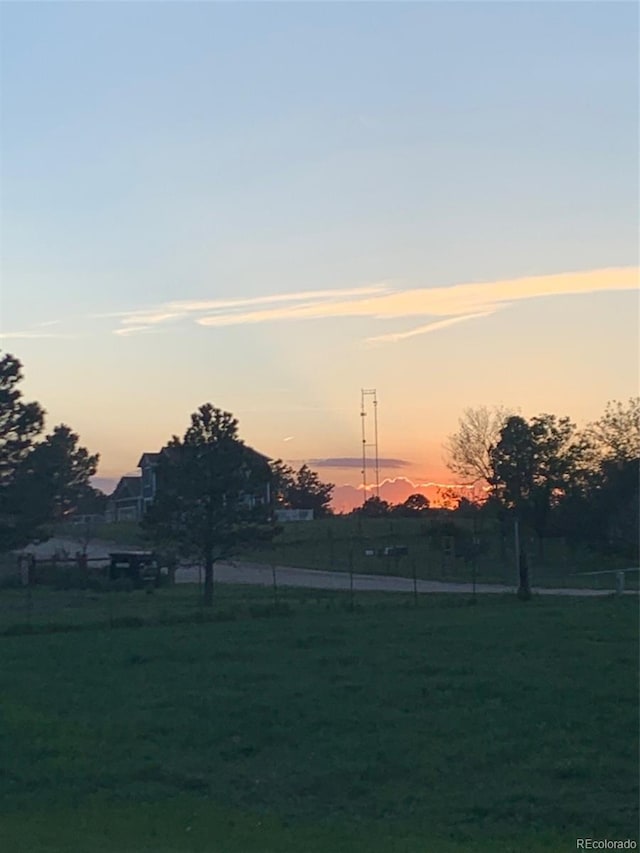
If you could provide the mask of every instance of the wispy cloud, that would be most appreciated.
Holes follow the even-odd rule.
[[[123,325],[141,327],[158,325],[165,322],[180,319],[185,316],[185,312],[169,311],[157,311],[155,312],[136,312],[129,315],[125,315],[122,321]]]
[[[395,333],[390,333],[366,339],[368,343],[382,343],[395,342],[412,337],[429,333],[463,322],[474,319],[489,316],[499,309],[497,308],[493,311],[488,311],[454,317],[427,324],[405,332]]]
[[[0,332],[0,338],[5,340],[36,339],[61,339],[78,337],[77,335],[58,333],[50,333],[27,330],[23,331],[9,332]]]
[[[390,331],[366,339],[370,343],[392,343],[416,336],[430,333],[460,323],[489,316],[518,301],[561,296],[633,290],[638,288],[638,272],[636,268],[622,267],[484,282],[473,282],[450,286],[408,289],[401,289],[384,282],[361,287],[329,290],[302,291],[294,293],[226,299],[173,301],[135,311],[119,313],[120,325],[115,334],[136,334],[172,322],[188,319],[204,327],[215,327],[309,320],[347,318],[369,318],[378,322],[411,318],[435,318],[407,331]]]
[[[309,459],[308,464],[313,467],[322,468],[349,469],[362,467],[362,457],[341,457],[335,458]],[[378,458],[378,464],[380,468],[401,468],[409,466],[411,463],[405,460],[385,457]],[[371,459],[367,460],[371,465]]]
[[[630,290],[638,287],[638,271],[632,267],[531,277],[492,282],[460,284],[455,286],[399,290],[348,300],[338,293],[336,298],[323,303],[311,303],[302,297],[293,305],[244,312],[224,313],[201,317],[198,321],[201,325],[213,326],[307,319],[324,319],[346,317],[366,317],[383,320],[422,316],[448,317],[488,315],[504,304],[522,300],[553,296],[585,294],[606,291]]]
[[[280,303],[319,302],[340,300],[349,297],[356,297],[360,298],[370,295],[378,295],[388,290],[388,285],[384,283],[370,285],[354,288],[309,291],[244,298],[208,300],[193,300],[170,302],[167,306],[173,310],[186,312],[217,311],[225,311],[252,306],[268,305]]]
[[[158,330],[152,326],[148,325],[128,325],[114,330],[114,334],[121,336],[128,336],[143,333],[148,334],[157,332]]]
[[[205,300],[180,300],[136,310],[93,315],[95,319],[118,318],[122,327],[129,327],[132,331],[142,331],[148,326],[153,326],[176,321],[190,316],[207,314],[213,317],[230,317],[229,324],[235,324],[233,317],[244,316],[247,308],[255,308],[263,312],[267,310],[266,306],[279,305],[291,308],[301,303],[325,305],[331,301],[354,297],[360,298],[383,293],[389,288],[386,284],[381,283],[354,288],[308,291],[252,297],[232,298]],[[116,328],[115,334],[129,334]]]

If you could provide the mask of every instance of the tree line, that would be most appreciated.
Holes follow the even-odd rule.
[[[329,513],[333,484],[324,483],[305,464],[297,471],[277,459],[275,463],[246,445],[238,434],[238,423],[232,414],[206,403],[191,415],[190,424],[182,437],[173,436],[161,451],[156,472],[157,486],[155,498],[143,517],[143,528],[154,547],[161,548],[169,559],[192,558],[203,563],[205,570],[205,604],[213,603],[213,567],[216,561],[234,556],[239,550],[269,543],[280,529],[274,520],[273,507],[313,509],[316,518]],[[74,512],[103,510],[107,498],[89,484],[96,471],[100,456],[79,445],[79,436],[63,423],[43,437],[45,411],[38,402],[25,402],[19,385],[23,378],[21,362],[7,353],[0,360],[0,553],[52,535],[52,525],[69,519]]]
[[[19,385],[23,378],[22,365],[13,355],[5,354],[0,358],[0,552],[21,547],[39,538],[44,538],[50,534],[49,525],[65,520],[73,512],[84,506],[89,511],[95,511],[95,506],[103,506],[107,498],[90,485],[90,478],[96,473],[99,457],[80,445],[78,436],[67,424],[59,424],[49,433],[43,436],[46,412],[38,402],[24,402]]]
[[[485,510],[495,514],[504,530],[511,523],[529,527],[536,534],[541,558],[544,554],[544,540],[551,534],[606,552],[614,552],[638,560],[640,433],[640,397],[632,397],[627,402],[611,401],[600,418],[580,430],[569,417],[543,413],[528,419],[500,408],[467,409],[459,421],[458,430],[449,437],[446,447],[450,469],[468,484],[481,484],[485,490]],[[521,593],[524,598],[529,595],[526,548],[522,536],[520,540]]]
[[[496,516],[504,539],[513,523],[535,531],[542,557],[545,538],[553,533],[604,551],[613,550],[638,559],[638,477],[640,458],[640,397],[625,402],[610,401],[601,417],[581,431],[568,417],[544,414],[527,419],[502,408],[466,409],[446,445],[449,467],[466,485],[479,484],[484,498],[478,505],[462,500],[461,505]],[[315,518],[330,514],[333,483],[324,483],[306,464],[296,470],[279,459],[272,461],[243,443],[235,417],[207,403],[191,415],[190,424],[182,437],[174,436],[161,451],[157,471],[157,493],[142,522],[151,543],[176,556],[195,558],[205,565],[205,600],[213,602],[213,565],[245,548],[269,543],[280,529],[274,519],[273,508],[313,509]],[[45,412],[38,402],[25,402],[21,393],[22,365],[12,354],[0,357],[0,552],[19,547],[50,533],[50,525],[66,520],[76,511],[94,512],[104,507],[107,498],[91,486],[90,478],[96,473],[99,457],[80,445],[78,435],[63,423],[44,436]],[[373,495],[354,511],[373,518],[391,514],[408,517],[422,516],[429,511],[429,499],[417,493],[395,507]],[[528,598],[528,559],[523,535],[520,540],[521,595]]]

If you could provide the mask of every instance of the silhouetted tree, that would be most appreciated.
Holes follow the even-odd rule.
[[[405,517],[419,517],[425,514],[430,509],[430,503],[427,497],[420,493],[414,493],[408,497],[404,502],[393,507],[394,514]]]
[[[628,459],[626,460],[605,460],[602,465],[600,482],[592,497],[592,503],[597,526],[601,528],[600,532],[601,540],[607,548],[617,552],[637,561],[639,556],[639,528],[638,521],[640,517],[639,484],[639,459]]]
[[[19,484],[30,494],[35,511],[39,513],[43,521],[62,521],[69,517],[83,499],[92,493],[89,480],[96,472],[99,459],[98,453],[91,455],[85,448],[78,445],[79,436],[73,432],[69,426],[63,424],[58,426],[41,442],[35,445],[22,463],[18,479]]]
[[[376,496],[372,496],[365,501],[362,506],[352,510],[356,514],[360,514],[366,517],[375,518],[385,517],[389,515],[391,511],[391,505],[386,501]]]
[[[520,417],[509,418],[501,433],[501,438],[491,454],[493,469],[492,482],[496,495],[504,505],[513,509],[520,520],[529,522],[537,534],[541,551],[551,512],[586,475],[585,444],[579,435],[574,424],[567,418],[543,413],[528,422]]]
[[[460,492],[454,487],[439,487],[437,490],[437,494],[438,508],[444,510],[455,511],[459,504],[461,499]]]
[[[5,520],[5,546],[18,547],[27,543],[36,537],[41,538],[51,534],[47,529],[50,524],[63,521],[74,511],[85,496],[91,492],[89,481],[97,470],[98,454],[90,455],[86,448],[78,446],[78,437],[68,426],[60,425],[40,443],[34,445],[20,463],[11,482],[4,490],[7,508],[3,516]]]
[[[638,559],[640,531],[638,527],[640,472],[640,397],[631,397],[626,404],[610,400],[602,417],[588,427],[587,434],[593,445],[598,464],[586,487],[588,513],[591,523],[588,534],[591,541],[597,541],[600,547],[615,550],[633,559]]]
[[[513,512],[518,524],[527,516],[533,489],[535,457],[534,444],[530,426],[521,416],[510,416],[500,432],[500,439],[490,453],[492,466],[491,483],[496,497],[505,507]],[[519,571],[519,581],[518,596],[525,600],[530,598],[530,586],[527,555],[524,546],[524,538],[520,536],[520,550],[517,556]]]
[[[107,495],[99,489],[89,485],[86,489],[83,489],[74,509],[76,513],[86,515],[102,515],[106,511],[109,499]]]
[[[531,527],[537,534],[540,556],[544,557],[544,541],[550,529],[561,532],[573,543],[582,542],[603,549],[614,548],[631,556],[638,554],[638,491],[640,459],[640,398],[634,397],[623,403],[616,401],[609,402],[602,417],[580,432],[568,418],[544,413],[528,420],[518,416],[507,417],[494,442],[490,437],[504,411],[486,409],[466,410],[458,431],[447,443],[451,470],[472,479],[484,477],[491,486],[491,493],[484,503],[482,516],[494,516],[500,525],[503,556],[509,519],[515,518]],[[520,562],[525,573],[522,587],[526,586],[526,555],[522,536]]]
[[[530,426],[534,452],[533,486],[530,498],[530,521],[537,535],[541,558],[543,554],[543,545],[552,510],[560,504],[572,490],[579,488],[586,481],[588,464],[587,457],[588,445],[569,418],[546,414],[542,414],[531,419]]]
[[[295,474],[294,482],[288,493],[288,500],[292,509],[313,509],[315,518],[330,515],[330,503],[334,486],[330,483],[323,483],[317,474],[310,469],[307,465],[303,465]]]
[[[480,512],[481,504],[472,501],[465,497],[460,497],[455,513],[456,517],[472,517]]]
[[[608,403],[604,415],[597,421],[589,425],[583,436],[587,466],[572,482],[566,498],[560,505],[558,518],[561,528],[572,543],[582,542],[601,551],[614,551],[635,560],[638,556],[639,548],[638,512],[640,475],[640,398],[631,398],[626,405],[615,401]]]
[[[0,359],[0,551],[25,545],[34,538],[45,535],[45,525],[61,520],[71,511],[89,488],[89,479],[96,471],[98,455],[91,456],[86,449],[78,446],[78,437],[66,425],[60,425],[40,443],[33,443],[44,427],[44,410],[37,402],[24,403],[18,385],[22,378],[21,364],[14,356],[7,354]]]
[[[272,499],[275,507],[289,508],[289,493],[295,483],[295,472],[293,468],[285,463],[280,459],[270,461]]]
[[[22,393],[17,386],[23,379],[21,363],[13,355],[5,354],[0,360],[0,487],[11,482],[19,465],[28,453],[35,438],[42,432],[45,412],[37,402],[25,403],[22,399]]]
[[[605,412],[600,419],[589,425],[587,432],[601,460],[613,460],[621,462],[631,461],[640,459],[640,397],[631,397],[626,405],[619,401],[611,401],[607,403]]]
[[[466,408],[458,422],[458,430],[449,436],[445,444],[445,450],[449,469],[469,484],[490,481],[493,471],[490,455],[492,449],[498,442],[501,430],[509,416],[509,412],[502,407],[490,407],[482,406],[477,408]]]
[[[271,465],[275,503],[283,508],[300,509],[312,509],[315,517],[324,517],[331,513],[330,505],[334,485],[330,483],[323,483],[317,474],[305,464],[297,471],[279,460],[275,460]]]
[[[191,424],[182,439],[174,436],[161,454],[157,470],[157,494],[143,521],[143,526],[154,540],[163,545],[174,542],[184,556],[193,556],[203,560],[205,571],[204,604],[210,607],[213,602],[213,566],[216,561],[231,557],[242,548],[270,541],[277,530],[271,521],[270,505],[266,497],[272,478],[268,460],[244,444],[238,436],[238,422],[231,414],[220,410],[207,403],[191,416]],[[255,500],[263,494],[265,500]]]

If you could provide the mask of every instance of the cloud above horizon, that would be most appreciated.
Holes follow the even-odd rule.
[[[312,459],[308,460],[308,465],[320,468],[332,468],[341,469],[362,468],[362,457],[335,457],[331,458]],[[401,468],[409,466],[411,463],[405,460],[385,457],[379,457],[378,462],[378,468]],[[368,459],[368,463],[372,465],[372,460]]]
[[[365,342],[370,345],[394,343],[445,329],[458,324],[489,317],[519,301],[553,297],[638,290],[639,270],[635,267],[613,267],[603,269],[526,277],[488,282],[474,282],[448,286],[403,289],[386,282],[351,288],[316,290],[248,297],[210,299],[174,300],[140,309],[92,315],[92,319],[116,319],[120,324],[111,331],[118,336],[130,336],[164,331],[178,324],[191,323],[207,328],[296,321],[365,318],[380,322],[415,320],[424,321],[408,329],[395,329],[366,337]],[[76,336],[68,333],[43,331],[42,327],[59,324],[59,319],[38,324],[26,330],[0,333],[0,337],[7,339],[63,338]]]
[[[77,337],[75,335],[59,333],[48,333],[28,330],[13,332],[2,332],[0,329],[0,338],[7,340],[24,340],[47,339],[60,339]],[[38,324],[43,326],[48,325],[53,325],[59,321],[52,321],[49,323]]]
[[[422,494],[429,498],[434,506],[442,505],[443,495],[448,492],[452,492],[460,496],[467,493],[470,497],[475,493],[473,487],[458,484],[437,482],[424,478],[412,479],[400,476],[381,480],[379,486],[380,498],[392,504],[402,503],[412,494]],[[362,485],[343,484],[335,486],[332,499],[332,506],[337,511],[349,511],[363,502],[363,498],[373,496],[376,490],[375,485],[368,484],[365,492]]]
[[[388,331],[365,338],[368,344],[387,344],[434,332],[465,322],[489,317],[519,301],[552,297],[638,290],[638,269],[634,267],[613,267],[603,269],[524,277],[490,282],[472,282],[448,286],[402,289],[387,281],[361,287],[273,294],[263,296],[213,299],[175,300],[142,309],[100,316],[119,318],[120,325],[113,330],[114,334],[125,336],[160,330],[176,323],[190,322],[206,328],[214,328],[266,323],[355,318],[366,318],[381,322],[400,321],[419,318],[424,321],[410,329]]]
[[[405,332],[395,332],[367,338],[367,343],[384,343],[395,342],[416,336],[429,333],[435,331],[470,320],[489,316],[505,306],[498,306],[492,311],[487,311],[453,317],[423,325]]]

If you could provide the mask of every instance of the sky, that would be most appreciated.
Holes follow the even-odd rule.
[[[67,422],[91,451],[100,453],[99,481],[108,491],[120,475],[133,471],[142,452],[155,450],[188,426],[190,413],[207,400],[238,417],[240,437],[263,453],[298,465],[307,462],[352,499],[361,480],[361,389],[376,389],[383,496],[404,496],[431,483],[451,483],[442,445],[466,407],[502,405],[528,416],[546,412],[570,416],[581,425],[600,416],[608,401],[638,394],[638,6],[634,3],[529,2],[355,3],[57,2],[0,4],[0,346],[23,361],[25,396],[45,405],[48,428]]]

